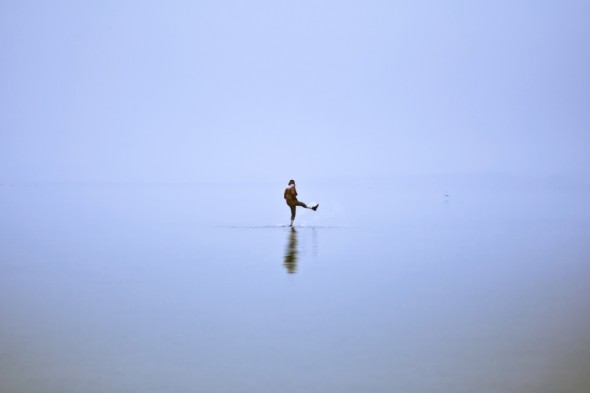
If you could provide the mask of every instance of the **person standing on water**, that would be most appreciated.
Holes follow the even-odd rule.
[[[316,211],[319,205],[320,204],[316,204],[312,207],[309,207],[304,203],[297,200],[297,192],[295,186],[295,180],[290,180],[288,185],[284,192],[284,197],[288,206],[290,207],[291,211],[291,221],[290,226],[293,227],[294,220],[296,215],[296,207],[300,206],[304,208],[308,208]]]

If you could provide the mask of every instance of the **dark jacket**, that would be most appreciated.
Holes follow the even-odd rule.
[[[295,187],[294,185],[291,187],[287,187],[284,192],[284,198],[285,198],[288,205],[293,205],[297,204],[298,200],[297,199],[297,192]]]

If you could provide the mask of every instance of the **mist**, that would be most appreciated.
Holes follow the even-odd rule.
[[[413,392],[587,392],[590,358],[590,207],[590,77],[588,1],[295,1],[57,1],[0,2],[0,391],[33,393],[174,392],[238,393]],[[282,196],[290,179],[295,179],[299,201],[318,209],[295,208],[296,218]]]
[[[587,177],[590,168],[588,126],[589,79],[587,4],[583,2],[544,2],[520,1],[484,3],[460,2],[310,2],[286,3],[267,1],[243,2],[34,2],[2,3],[1,119],[0,172],[1,181],[181,182],[259,180],[328,179],[351,176],[385,179],[400,175],[429,174],[473,174],[562,175]]]

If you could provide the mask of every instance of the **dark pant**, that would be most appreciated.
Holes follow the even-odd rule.
[[[287,201],[287,203],[289,206],[291,210],[291,219],[295,219],[296,213],[296,206],[300,206],[306,208],[307,208],[307,205],[304,203],[297,200],[293,201]]]

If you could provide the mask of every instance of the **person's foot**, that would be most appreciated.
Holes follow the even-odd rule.
[[[319,204],[316,204],[313,208],[312,206],[312,210],[316,211],[319,206]]]

